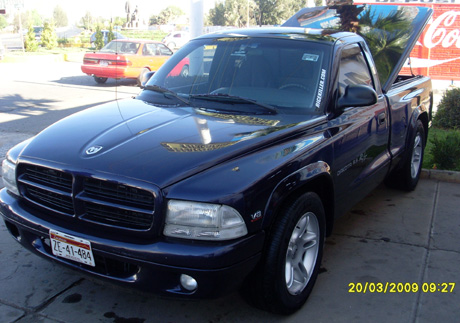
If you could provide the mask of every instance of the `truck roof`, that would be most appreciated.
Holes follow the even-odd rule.
[[[256,37],[279,38],[284,38],[309,41],[316,41],[325,43],[329,43],[332,45],[339,39],[343,39],[352,36],[357,36],[353,33],[335,30],[322,30],[309,28],[293,27],[265,27],[263,28],[253,28],[231,29],[220,31],[200,36],[199,39],[208,38],[237,37]]]

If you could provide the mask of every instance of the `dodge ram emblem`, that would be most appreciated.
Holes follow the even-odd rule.
[[[86,150],[86,154],[89,155],[95,154],[100,151],[103,147],[101,146],[92,146]]]

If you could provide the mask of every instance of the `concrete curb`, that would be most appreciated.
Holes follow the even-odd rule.
[[[76,52],[74,53],[51,54],[43,55],[9,55],[5,56],[3,60],[0,61],[0,63],[35,63],[40,64],[45,63],[62,62],[66,61],[71,62],[77,62],[82,63],[85,52]]]
[[[454,183],[460,183],[460,172],[455,171],[439,170],[426,169],[422,169],[421,178],[426,179],[438,180],[440,181]]]
[[[35,63],[40,64],[47,63],[60,62],[64,61],[64,56],[61,54],[52,54],[48,55],[23,55],[25,56],[17,55],[9,55],[5,56],[1,63]]]

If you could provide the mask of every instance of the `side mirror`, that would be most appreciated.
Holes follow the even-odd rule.
[[[155,71],[150,71],[146,73],[142,76],[141,83],[141,87],[142,89],[149,80],[155,73]]]
[[[357,107],[373,105],[377,102],[377,94],[374,89],[364,85],[349,85],[345,87],[345,92],[338,100],[336,110],[341,111],[348,107]]]

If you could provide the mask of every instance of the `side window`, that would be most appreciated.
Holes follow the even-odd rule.
[[[162,44],[157,44],[160,54],[158,55],[165,55],[170,56],[174,53],[164,45]]]
[[[367,85],[374,88],[374,85],[369,70],[368,66],[360,47],[358,44],[353,44],[355,45],[347,46],[342,52],[339,70],[339,75],[338,82],[340,94],[343,94],[346,86],[351,85],[358,84]]]

